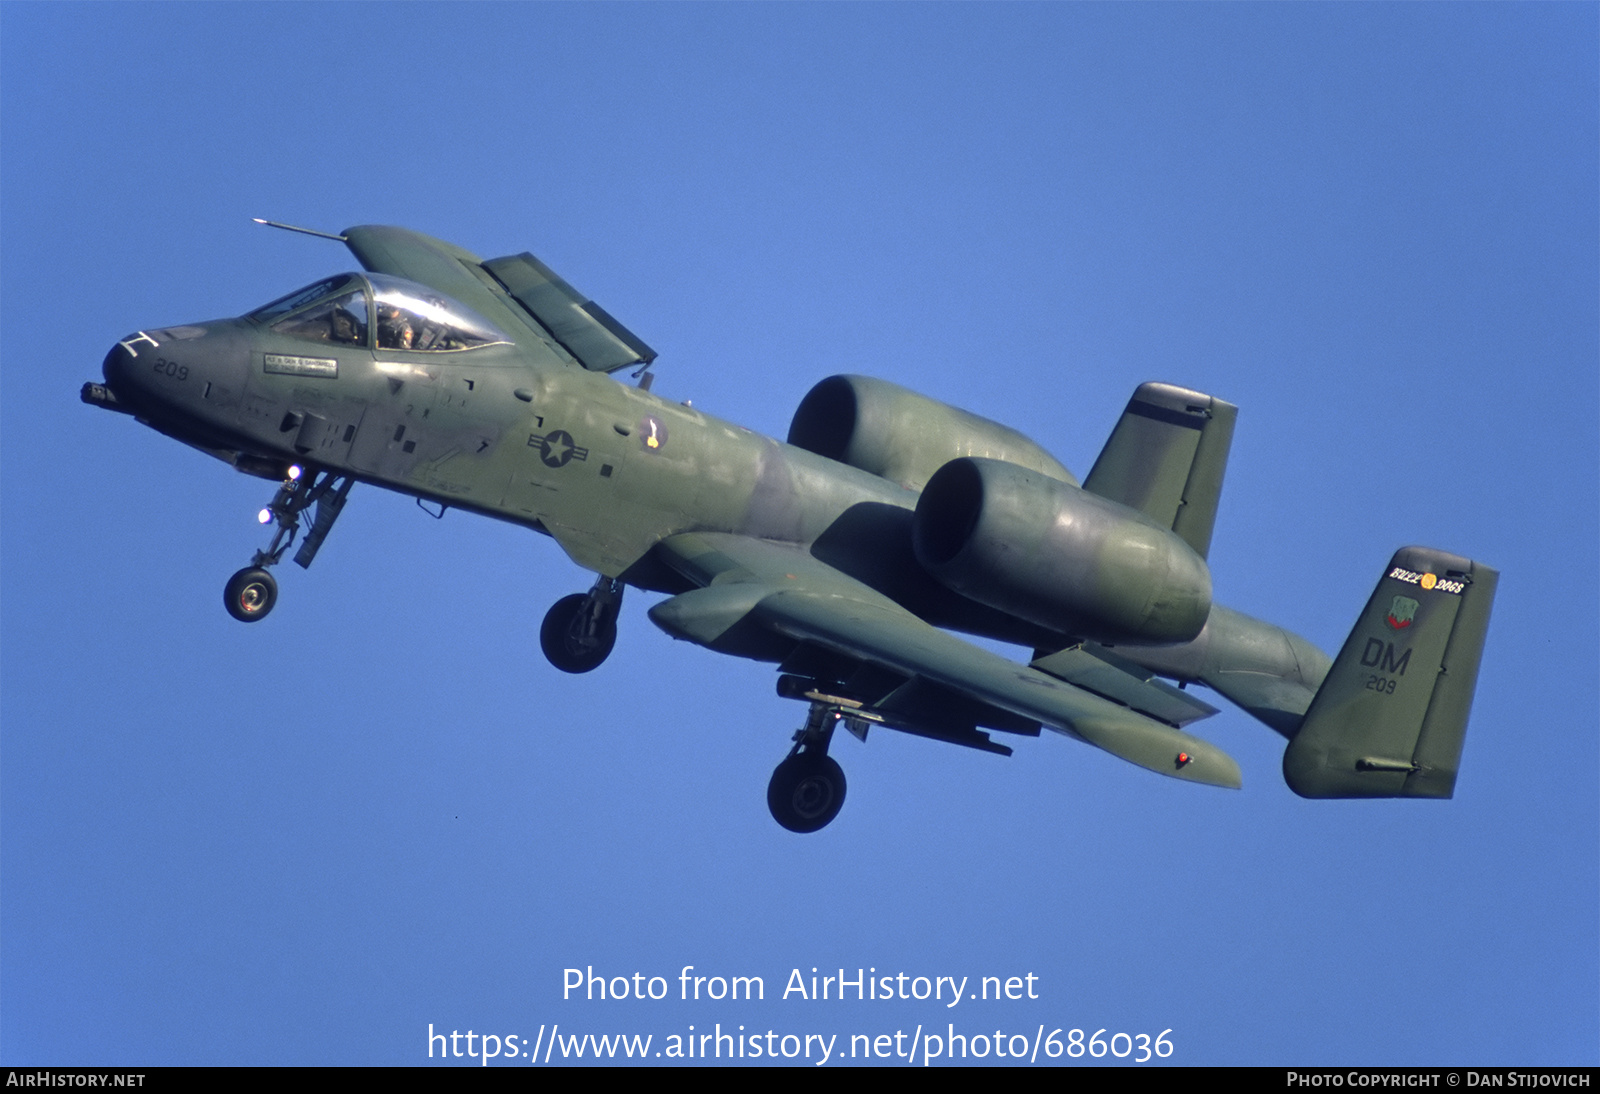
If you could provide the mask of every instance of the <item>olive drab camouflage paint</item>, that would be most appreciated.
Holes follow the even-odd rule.
[[[1145,383],[1134,394],[1082,484],[1040,445],[1011,429],[881,380],[841,375],[823,380],[801,401],[785,444],[650,394],[653,349],[529,253],[489,260],[404,228],[365,226],[323,236],[346,244],[364,271],[331,276],[235,319],[135,332],[114,345],[82,400],[121,413],[278,486],[261,518],[275,527],[270,544],[225,584],[225,608],[245,623],[266,618],[279,596],[272,569],[298,537],[297,564],[309,567],[358,482],[524,526],[551,536],[574,562],[598,575],[589,591],[560,599],[541,625],[540,644],[556,669],[593,671],[610,653],[625,588],[664,595],[648,616],[672,637],[778,666],[778,694],[806,702],[807,719],[768,787],[769,808],[786,829],[814,832],[838,815],[847,784],[827,748],[839,724],[862,739],[879,726],[1009,756],[991,733],[1037,735],[1046,727],[1178,780],[1238,788],[1239,765],[1187,728],[1218,711],[1183,686],[1202,683],[1288,738],[1283,773],[1304,797],[1448,797],[1452,794],[1498,574],[1480,563],[1423,547],[1397,552],[1335,660],[1301,638],[1215,603],[1207,558],[1238,408],[1220,399],[1169,384]],[[1033,648],[1027,665],[988,652],[953,631]],[[612,378],[631,368],[637,385]]]

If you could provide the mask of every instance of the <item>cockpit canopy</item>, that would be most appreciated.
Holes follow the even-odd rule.
[[[427,352],[459,352],[512,341],[503,332],[464,305],[422,285],[389,275],[346,273],[327,278],[267,304],[246,316],[281,334],[305,340],[394,351]]]

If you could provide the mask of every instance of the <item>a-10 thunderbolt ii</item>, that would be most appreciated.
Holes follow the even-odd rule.
[[[1233,758],[1185,729],[1217,710],[1184,688],[1202,683],[1289,739],[1282,768],[1290,786],[1304,797],[1451,797],[1498,573],[1441,550],[1411,547],[1396,552],[1334,660],[1298,636],[1215,603],[1207,558],[1237,407],[1217,398],[1160,382],[1139,386],[1083,482],[1021,433],[881,380],[834,375],[803,398],[784,444],[650,394],[652,349],[528,253],[486,261],[457,247],[402,228],[363,225],[337,235],[365,269],[320,280],[239,318],[142,330],[115,343],[83,401],[122,413],[279,487],[261,518],[276,525],[270,545],[226,583],[225,608],[242,622],[263,620],[279,595],[271,572],[306,523],[294,561],[309,566],[358,481],[545,532],[598,580],[550,608],[539,636],[550,663],[571,674],[595,670],[610,653],[625,587],[666,595],[648,614],[671,637],[779,666],[778,694],[809,704],[804,724],[768,786],[769,809],[785,829],[814,832],[839,813],[847,783],[828,748],[839,723],[861,739],[878,726],[1009,756],[988,731],[1036,736],[1047,727],[1172,778],[1237,789],[1241,773]],[[982,649],[952,634],[964,631],[1033,650],[1025,664]],[[632,366],[636,386],[612,378]]]

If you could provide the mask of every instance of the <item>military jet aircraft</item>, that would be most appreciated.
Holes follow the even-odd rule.
[[[488,260],[407,229],[363,225],[336,235],[274,224],[345,243],[365,272],[332,275],[237,318],[136,331],[115,344],[82,396],[279,486],[260,519],[275,526],[270,544],[225,584],[224,606],[240,622],[264,620],[279,596],[272,572],[306,523],[294,561],[309,567],[358,481],[545,532],[596,582],[552,606],[539,633],[548,661],[569,674],[596,670],[611,652],[625,588],[666,595],[648,614],[671,637],[778,666],[777,694],[807,704],[807,716],[767,788],[773,818],[792,832],[818,831],[839,813],[847,781],[828,748],[838,725],[860,738],[886,728],[1009,756],[991,732],[1037,736],[1046,727],[1178,780],[1239,788],[1237,762],[1186,728],[1218,710],[1186,689],[1202,683],[1289,739],[1282,767],[1290,788],[1307,797],[1451,797],[1498,574],[1493,568],[1438,550],[1410,546],[1394,554],[1338,656],[1331,660],[1303,638],[1214,602],[1207,557],[1236,416],[1234,404],[1165,382],[1137,388],[1092,469],[1082,482],[1040,446],[1016,431],[878,379],[834,375],[804,396],[784,444],[650,394],[654,350],[529,253]],[[979,648],[952,632],[988,637],[1033,651],[1025,664]]]

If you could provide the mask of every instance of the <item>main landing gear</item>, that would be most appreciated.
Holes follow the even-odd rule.
[[[839,709],[821,702],[812,702],[805,725],[794,735],[795,744],[788,757],[777,766],[769,783],[767,797],[769,808],[775,820],[784,828],[797,833],[810,833],[821,829],[837,816],[845,800],[846,782],[842,767],[826,753],[834,731],[841,717]]]
[[[578,674],[592,671],[605,661],[613,649],[617,633],[617,620],[625,587],[621,580],[601,575],[587,594],[574,594],[558,600],[545,616],[540,631],[541,648],[551,664],[563,672]]]
[[[224,604],[230,615],[241,622],[255,622],[268,615],[277,601],[278,584],[266,568],[279,562],[298,532],[300,514],[315,503],[316,509],[308,530],[293,560],[304,569],[309,566],[344,505],[353,482],[353,478],[311,468],[304,471],[299,465],[289,467],[270,505],[261,511],[261,523],[275,522],[277,526],[268,549],[256,551],[251,565],[235,573],[224,587]]]

